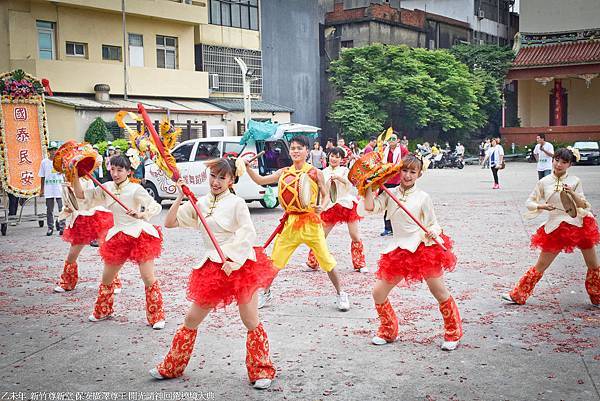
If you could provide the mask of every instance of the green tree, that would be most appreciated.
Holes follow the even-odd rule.
[[[468,66],[471,72],[479,76],[479,79],[484,82],[484,95],[480,100],[482,109],[487,117],[488,122],[483,130],[487,134],[491,133],[496,135],[501,124],[502,92],[505,79],[512,62],[514,58],[514,54],[511,48],[492,45],[469,45],[461,44],[452,47],[449,51],[459,60]]]
[[[514,54],[511,48],[503,46],[489,45],[480,45],[460,44],[452,47],[449,51],[460,61],[468,66],[471,71],[478,69],[486,72],[501,85],[509,69],[514,58]]]
[[[426,128],[442,134],[443,139],[463,135],[484,125],[487,117],[481,107],[487,105],[480,99],[485,93],[485,81],[481,75],[470,72],[467,66],[459,61],[447,51],[432,51],[404,46],[389,46],[378,44],[369,46],[344,50],[339,59],[330,64],[331,80],[340,97],[333,103],[329,117],[341,125],[346,135],[355,140],[359,140],[370,133],[380,131],[387,126],[411,132]]]
[[[84,138],[86,142],[93,144],[100,142],[106,141],[109,134],[109,132],[105,122],[99,117],[91,123],[87,130]]]

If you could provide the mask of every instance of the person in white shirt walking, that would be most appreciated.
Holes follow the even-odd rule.
[[[538,179],[541,179],[548,175],[550,175],[552,171],[552,162],[554,155],[554,147],[550,142],[546,142],[544,133],[542,133],[537,135],[536,139],[537,143],[533,151],[533,154],[537,161],[537,165]]]
[[[53,210],[56,201],[59,213],[62,209],[62,183],[65,181],[63,175],[55,170],[53,166],[53,160],[58,146],[57,142],[52,141],[48,147],[48,156],[42,160],[38,174],[41,178],[41,189],[40,196],[44,196],[46,202],[47,232],[46,236],[51,236],[55,228]],[[59,230],[61,235],[63,229],[61,221],[56,221],[56,229]]]

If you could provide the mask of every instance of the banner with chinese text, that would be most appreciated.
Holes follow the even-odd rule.
[[[20,70],[18,70],[0,75],[0,164],[2,187],[8,192],[20,197],[33,196],[40,193],[41,181],[38,175],[41,162],[47,153],[47,131],[45,107],[42,85],[38,80]]]

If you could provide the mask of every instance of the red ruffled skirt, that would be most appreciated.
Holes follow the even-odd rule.
[[[423,280],[442,276],[444,271],[454,271],[457,260],[452,251],[453,242],[448,236],[441,234],[447,251],[445,251],[438,245],[426,246],[422,242],[418,247],[414,253],[407,250],[398,248],[391,252],[382,255],[378,262],[379,270],[375,273],[378,278],[391,284],[400,283],[407,285],[423,281]]]
[[[353,206],[351,209],[344,207],[337,203],[332,207],[325,211],[321,213],[320,217],[324,224],[329,225],[335,225],[341,223],[346,223],[351,222],[358,221],[362,218],[357,214],[357,203],[353,201]]]
[[[94,240],[103,240],[108,230],[114,225],[112,212],[96,211],[93,215],[89,216],[78,215],[72,227],[65,229],[62,238],[63,240],[72,244],[73,245],[84,245],[89,243]]]
[[[557,253],[562,251],[568,253],[572,253],[575,248],[586,249],[592,248],[600,242],[600,234],[597,223],[594,217],[588,216],[583,218],[583,223],[582,227],[578,227],[565,222],[561,222],[558,228],[550,233],[546,233],[543,225],[531,236],[531,247],[540,249],[545,252]]]
[[[260,288],[268,287],[278,272],[271,260],[264,252],[263,247],[255,247],[256,257],[256,262],[248,260],[237,270],[233,272],[228,277],[221,269],[223,264],[207,260],[201,268],[193,270],[189,278],[187,293],[187,299],[203,308],[210,309],[227,306],[235,300],[238,305],[249,303],[255,292]]]
[[[158,258],[161,255],[163,238],[161,230],[159,226],[155,226],[159,234],[159,238],[153,236],[143,231],[141,233],[139,237],[135,238],[121,232],[118,233],[108,240],[101,244],[99,251],[100,255],[105,263],[112,265],[122,265],[128,260],[138,264]]]

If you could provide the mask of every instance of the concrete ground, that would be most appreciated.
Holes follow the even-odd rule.
[[[534,262],[538,253],[529,249],[529,237],[542,220],[523,220],[524,202],[536,181],[535,165],[511,162],[500,175],[502,190],[492,190],[491,171],[468,165],[465,169],[428,171],[418,184],[432,195],[440,223],[454,240],[459,263],[456,270],[444,277],[462,313],[465,335],[458,350],[450,353],[439,350],[443,335],[442,320],[436,303],[424,285],[395,289],[390,298],[400,320],[400,340],[381,348],[369,344],[378,324],[370,293],[375,275],[352,273],[349,254],[350,241],[343,227],[334,229],[329,241],[352,305],[349,313],[338,312],[333,304],[333,289],[325,274],[303,271],[307,250],[301,248],[273,284],[274,302],[260,312],[279,374],[269,390],[258,392],[249,385],[244,364],[246,335],[235,306],[212,313],[200,328],[193,356],[183,378],[156,382],[146,373],[167,351],[176,328],[181,324],[189,303],[185,299],[186,281],[200,246],[199,234],[183,229],[165,230],[164,251],[155,268],[164,292],[167,326],[163,331],[154,331],[145,325],[143,286],[136,267],[128,263],[122,272],[124,289],[116,298],[114,318],[97,324],[86,321],[96,296],[101,266],[96,249],[86,248],[80,258],[80,283],[75,291],[64,294],[53,293],[68,247],[57,234],[49,238],[36,223],[22,223],[0,239],[0,387],[3,399],[42,399],[37,392],[88,392],[71,395],[89,399],[155,399],[388,400],[392,399],[453,400],[598,400],[600,384],[600,309],[591,306],[584,288],[585,268],[580,252],[561,255],[537,287],[534,295],[526,306],[505,305],[500,298]],[[361,223],[368,265],[374,267],[386,240],[379,236],[383,224],[380,217],[369,217]],[[600,204],[600,167],[574,167],[569,172],[582,178],[588,198],[598,211]],[[252,203],[251,210],[261,241],[267,238],[283,211],[266,210]],[[154,222],[160,224],[166,211]]]

